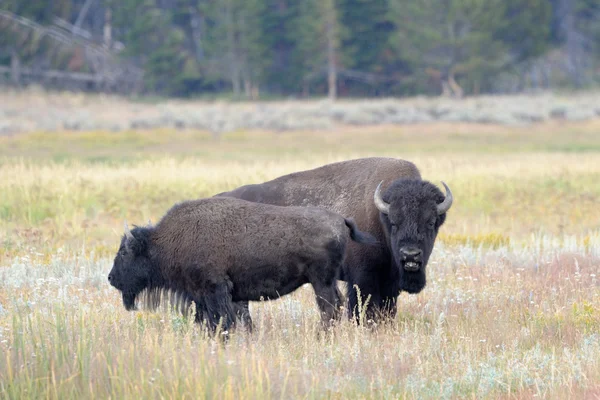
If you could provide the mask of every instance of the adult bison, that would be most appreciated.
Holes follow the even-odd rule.
[[[138,295],[145,290],[159,295],[164,289],[175,293],[186,302],[196,302],[196,322],[206,322],[213,333],[222,317],[223,327],[227,331],[236,320],[236,309],[233,302],[243,302],[277,298],[290,293],[305,283],[311,283],[325,324],[338,317],[340,302],[336,281],[340,274],[348,239],[365,244],[376,244],[375,238],[359,231],[353,221],[325,209],[301,207],[282,207],[229,198],[209,198],[179,203],[171,208],[156,226],[136,227],[130,231],[127,227],[108,277],[110,284],[122,292],[123,304],[127,310],[133,309]],[[152,307],[158,305],[156,296],[151,302]]]
[[[342,278],[348,285],[348,309],[350,316],[357,310],[358,296],[354,284],[359,287],[363,305],[370,294],[366,309],[368,319],[374,319],[379,316],[394,317],[396,313],[396,300],[401,291],[418,294],[426,285],[426,268],[439,228],[444,222],[453,201],[451,190],[442,182],[446,191],[446,196],[432,183],[422,180],[419,171],[413,163],[398,159],[373,157],[337,162],[309,170],[289,174],[261,184],[246,185],[228,192],[219,193],[215,197],[234,197],[255,202],[286,206],[319,206],[349,217],[353,217],[359,226],[377,238],[381,245],[368,247],[357,243],[351,243],[348,247]]]

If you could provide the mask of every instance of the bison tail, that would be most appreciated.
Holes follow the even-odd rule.
[[[349,228],[350,232],[350,238],[354,241],[362,244],[373,245],[379,244],[378,243],[377,239],[369,233],[365,232],[359,230],[356,224],[353,219],[349,218],[345,218],[345,225]]]

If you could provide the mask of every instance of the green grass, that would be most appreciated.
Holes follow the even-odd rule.
[[[478,127],[426,125],[401,128],[369,128],[283,134],[264,132],[236,132],[217,140],[202,132],[129,132],[125,134],[94,132],[20,135],[0,139],[0,390],[3,398],[207,398],[230,399],[283,398],[550,398],[596,398],[600,393],[600,190],[600,137],[595,123],[523,128]],[[317,335],[319,317],[310,286],[276,301],[250,304],[256,327],[253,336],[238,331],[226,347],[209,340],[190,318],[167,311],[126,313],[117,292],[105,280],[120,239],[124,218],[131,224],[155,223],[176,201],[207,196],[242,185],[339,160],[372,155],[387,155],[414,160],[426,180],[449,183],[456,200],[441,231],[428,268],[428,285],[419,295],[400,295],[397,319],[372,331],[344,321],[328,335]]]
[[[44,132],[20,134],[0,138],[0,156],[25,156],[45,160],[65,161],[76,158],[83,161],[112,160],[136,160],[168,154],[177,158],[192,157],[215,161],[231,160],[249,162],[284,157],[295,159],[307,157],[326,157],[332,154],[369,154],[399,156],[408,156],[434,154],[442,157],[448,154],[490,154],[567,153],[596,153],[600,151],[598,136],[600,125],[596,120],[562,125],[553,123],[510,128],[491,125],[459,124],[429,124],[404,126],[354,127],[335,128],[327,131],[309,131],[276,133],[268,132],[238,131],[225,133],[219,138],[215,138],[208,132],[189,130],[182,131],[166,130],[111,132],[73,132],[51,133]]]

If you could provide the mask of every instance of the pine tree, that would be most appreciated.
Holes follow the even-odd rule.
[[[298,38],[294,22],[299,16],[299,9],[303,2],[295,0],[262,0],[264,10],[260,17],[260,23],[262,34],[262,42],[265,48],[264,54],[265,58],[263,81],[271,93],[281,95],[295,92],[299,90],[301,86],[303,72],[301,66],[297,63],[298,51],[297,53]]]
[[[596,0],[576,0],[574,11],[574,17],[578,30],[581,35],[581,49],[584,60],[582,64],[585,69],[582,74],[588,75],[587,82],[578,82],[582,84],[588,83],[594,80],[600,83],[600,74],[597,72],[600,71],[600,1]]]
[[[387,0],[339,0],[340,24],[345,27],[344,38],[342,44],[343,50],[347,57],[346,63],[348,67],[363,71],[375,71],[379,69],[378,64],[387,45],[389,36],[394,26],[389,19],[389,8]]]
[[[231,91],[237,96],[256,98],[260,89],[265,93],[277,95],[307,94],[309,90],[335,98],[339,89],[342,95],[405,94],[440,92],[456,96],[493,90],[506,72],[521,75],[544,62],[544,54],[554,47],[559,48],[567,78],[574,84],[584,86],[598,79],[597,72],[600,61],[600,1],[594,0],[202,0],[94,0],[87,11],[81,25],[96,38],[102,38],[107,11],[112,11],[112,40],[124,43],[126,51],[120,54],[144,68],[147,91],[170,95],[187,96],[207,90],[226,92]],[[0,25],[0,65],[14,65],[13,71],[18,71],[21,65],[63,68],[72,57],[68,50],[39,35],[19,32],[9,25]],[[74,23],[87,0],[3,0],[0,8],[33,20],[43,25],[52,25],[56,16]]]
[[[258,89],[263,77],[265,62],[265,50],[260,23],[260,19],[263,12],[263,2],[259,0],[224,0],[214,3],[203,3],[201,9],[209,20],[209,29],[206,36],[207,65],[214,75],[230,82],[234,94],[237,98],[244,92],[245,96],[255,98],[258,94]]]
[[[155,0],[122,0],[117,2],[109,4],[113,10],[113,23],[115,31],[126,45],[126,51],[124,55],[137,59],[145,71],[145,81],[148,89],[156,92],[170,94],[180,94],[186,90],[178,85],[178,74],[182,71],[187,54],[184,45],[185,35],[183,31],[172,24],[172,11],[164,10],[159,7]]]
[[[390,36],[393,32],[394,26],[390,19],[389,6],[390,0],[338,0],[338,6],[342,40],[341,45],[342,59],[345,69],[352,70],[353,74],[345,74],[355,78],[354,82],[347,81],[346,85],[351,91],[353,86],[357,95],[363,95],[379,85],[375,82],[369,83],[367,76],[386,74],[386,64],[390,61],[387,57]],[[365,86],[366,81],[369,85]]]
[[[432,78],[439,82],[442,92],[448,95],[463,96],[463,86],[470,92],[478,92],[490,87],[500,72],[529,57],[534,56],[540,52],[548,36],[549,13],[546,8],[548,4],[541,0],[528,1],[529,7],[525,8],[521,1],[488,0],[391,0],[391,15],[398,29],[393,38],[392,43],[397,52],[412,65],[414,75],[421,84],[421,89],[425,88],[424,83]]]
[[[501,17],[503,22],[499,26],[496,34],[506,45],[509,49],[511,57],[512,64],[523,62],[537,57],[548,49],[550,41],[550,30],[552,7],[550,3],[546,0],[505,0],[505,12]]]
[[[296,44],[297,62],[301,67],[302,71],[303,91],[306,96],[311,82],[327,76],[327,89],[329,98],[333,100],[337,97],[337,73],[340,66],[340,30],[337,7],[334,0],[307,0],[301,3],[298,16],[295,20]]]

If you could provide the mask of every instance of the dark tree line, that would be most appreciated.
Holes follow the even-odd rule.
[[[600,0],[188,0],[3,0],[0,8],[44,26],[60,24],[72,33],[103,44],[122,59],[144,70],[143,90],[150,93],[180,96],[229,93],[236,97],[255,98],[273,96],[395,96],[438,93],[459,97],[467,94],[512,92],[549,87],[587,87],[598,83],[600,72]],[[15,60],[24,65],[45,65],[60,69],[74,69],[76,51],[65,46],[59,50],[47,40],[26,31],[16,32],[0,19],[0,65],[10,66]]]

